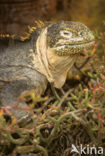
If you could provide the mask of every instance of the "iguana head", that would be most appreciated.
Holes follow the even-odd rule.
[[[50,48],[54,49],[54,51],[58,56],[62,56],[73,55],[78,53],[83,52],[84,49],[91,49],[89,48],[93,47],[94,41],[94,37],[92,33],[85,25],[78,22],[64,21],[63,21],[55,24],[53,24],[49,26],[47,31],[48,45]]]
[[[40,63],[39,71],[46,76],[49,82],[53,82],[55,87],[58,88],[62,87],[66,79],[67,73],[68,71],[72,66],[81,52],[84,52],[85,49],[88,50],[92,48],[93,48],[94,42],[94,37],[91,31],[84,25],[80,23],[76,22],[65,21],[61,21],[54,24],[51,24],[42,29],[41,33],[38,38],[37,41],[36,45]]]

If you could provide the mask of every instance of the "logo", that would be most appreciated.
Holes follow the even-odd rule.
[[[103,154],[103,152],[104,152],[102,147],[96,147],[94,144],[91,148],[89,145],[87,145],[84,147],[81,143],[80,146],[78,148],[73,144],[72,143],[72,148],[71,153],[75,153],[73,152],[80,154],[78,155],[85,154],[83,155],[91,154],[89,155],[97,154],[95,155],[99,154]]]

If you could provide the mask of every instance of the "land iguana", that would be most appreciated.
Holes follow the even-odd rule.
[[[94,44],[94,37],[92,33],[85,25],[78,22],[64,21],[59,21],[55,23],[49,22],[51,23],[42,23],[41,21],[39,26],[30,28],[30,33],[26,37],[18,39],[13,36],[6,36],[1,35],[0,42],[0,99],[1,107],[7,106],[11,106],[16,105],[18,97],[25,91],[29,91],[34,89],[35,93],[35,96],[43,94],[47,86],[47,82],[53,83],[54,87],[60,88],[64,85],[67,75],[68,71],[72,66],[82,51],[83,53],[85,49],[88,50],[92,49]],[[14,113],[17,119],[24,117],[29,112],[15,109],[11,109]],[[28,105],[22,100],[18,106],[25,107]]]

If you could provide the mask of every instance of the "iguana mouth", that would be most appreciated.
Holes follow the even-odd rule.
[[[76,47],[78,53],[78,50],[90,49],[93,48],[93,47],[95,43],[95,41],[90,41],[92,42],[86,42],[78,44],[73,45],[75,44],[72,45],[68,45],[67,48],[71,48],[69,49],[74,48],[75,49]],[[65,47],[66,49],[66,46]]]
[[[70,44],[66,43],[67,44],[63,43],[65,44],[61,44],[57,46],[56,45],[56,49],[55,47],[54,49],[57,54],[57,55],[62,56],[66,55],[64,56],[80,53],[84,50],[87,49],[85,50],[89,50],[90,49],[91,51],[95,43],[94,39],[93,41],[81,43],[74,44]]]
[[[92,47],[95,43],[94,39],[93,41],[81,43],[77,43],[73,44],[65,43],[56,45],[56,48],[54,49],[58,48],[56,49],[60,49],[64,47],[66,48],[67,47],[75,47],[73,48],[81,46],[83,47],[86,46],[91,46],[92,44]]]
[[[87,42],[81,43],[73,44],[73,46],[91,46],[92,44],[92,47],[95,43],[95,41],[89,41],[91,42]],[[71,44],[71,46],[72,46],[72,45]]]

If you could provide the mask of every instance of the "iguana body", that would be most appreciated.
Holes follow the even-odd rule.
[[[35,90],[35,95],[41,95],[45,90],[47,86],[47,82],[53,83],[56,88],[61,88],[65,82],[68,70],[70,69],[78,57],[80,53],[84,51],[84,49],[92,49],[94,42],[94,37],[91,32],[87,27],[82,24],[77,22],[62,21],[60,22],[47,24],[43,24],[34,31],[31,28],[32,33],[25,39],[21,40],[13,39],[13,37],[5,38],[1,38],[0,45],[0,96],[1,106],[7,106],[16,105],[18,97],[25,91],[29,91],[33,89]],[[15,112],[16,117],[19,118],[23,117],[28,112],[13,109],[12,111]],[[19,104],[23,107],[26,106],[26,103],[22,102]]]

